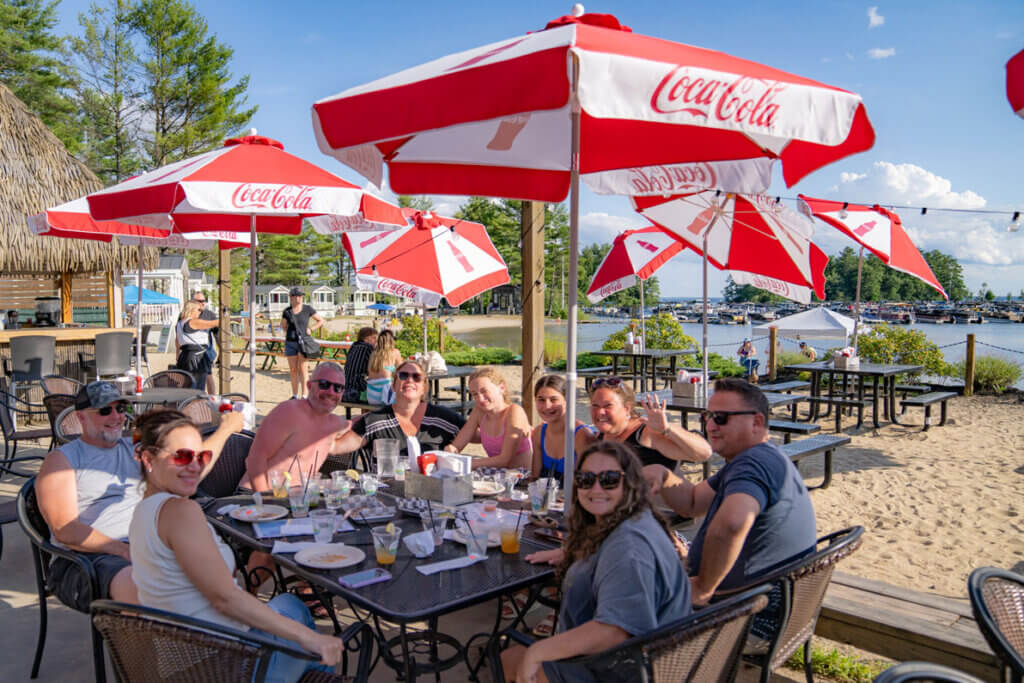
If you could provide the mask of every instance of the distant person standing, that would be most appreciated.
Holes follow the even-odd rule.
[[[218,355],[215,345],[215,341],[219,332],[219,323],[218,326],[208,330],[209,338],[206,353],[208,359],[211,367],[211,373],[207,375],[206,384],[205,388],[207,393],[213,395],[217,393],[212,369]],[[197,290],[192,293],[192,300],[201,306],[201,311],[198,319],[205,321],[219,321],[217,313],[207,308],[207,299],[205,293],[201,290]]]
[[[801,341],[799,344],[799,347],[802,354],[811,362],[816,361],[817,355],[816,350],[805,342]]]
[[[185,305],[177,322],[175,335],[177,351],[176,368],[190,372],[194,380],[193,388],[204,390],[207,385],[207,378],[213,367],[206,351],[210,340],[209,331],[217,326],[217,322],[201,319],[202,306],[194,300],[189,300]]]
[[[303,303],[304,291],[299,287],[292,287],[289,293],[290,306],[282,312],[282,328],[285,332],[285,354],[288,359],[290,379],[294,399],[302,398],[304,389],[308,385],[309,371],[306,363],[307,357],[302,352],[300,339],[324,325],[324,319],[310,306]]]
[[[370,357],[374,350],[378,340],[378,331],[372,327],[362,327],[357,334],[357,340],[349,349],[346,355],[345,371],[346,389],[343,400],[349,402],[366,402],[367,376]]]

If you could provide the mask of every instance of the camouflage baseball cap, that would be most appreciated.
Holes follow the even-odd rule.
[[[76,397],[75,406],[76,410],[95,409],[102,408],[110,404],[124,399],[120,391],[113,383],[104,381],[94,381],[81,388]]]

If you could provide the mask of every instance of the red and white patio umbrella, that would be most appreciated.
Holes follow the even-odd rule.
[[[625,231],[616,236],[610,249],[596,271],[587,292],[587,298],[592,303],[596,303],[617,292],[640,283],[641,335],[646,339],[643,283],[671,258],[683,250],[684,245],[670,234],[654,226]]]
[[[825,269],[829,257],[811,241],[814,230],[813,222],[772,198],[762,194],[744,195],[707,191],[665,198],[637,197],[633,199],[635,209],[659,227],[670,232],[703,257],[703,347],[705,382],[707,369],[707,262],[730,272],[735,282],[754,286],[802,303],[809,303],[813,291],[819,298],[824,299]]]
[[[167,165],[91,194],[87,197],[91,216],[100,221],[112,220],[184,232],[220,230],[250,233],[254,242],[256,233],[300,234],[304,219],[326,214],[350,217],[367,208],[363,202],[365,194],[359,187],[313,164],[285,152],[281,143],[251,131],[251,135],[225,140],[224,147]],[[255,340],[255,281],[250,277],[250,339]],[[255,400],[255,356],[251,354],[249,394]],[[250,272],[255,272],[255,250],[250,250]]]
[[[947,295],[928,264],[902,227],[901,219],[896,213],[875,205],[870,207],[843,202],[814,198],[799,194],[800,210],[809,217],[816,217],[850,237],[861,245],[858,262],[858,273],[855,304],[854,349],[857,347],[857,329],[860,318],[860,291],[864,249],[868,249],[889,267],[917,278],[929,285],[948,300]]]
[[[1019,116],[1024,118],[1024,49],[1012,57],[1006,64],[1006,85],[1007,97],[1013,111]]]
[[[874,133],[858,95],[729,55],[635,34],[609,14],[584,14],[577,4],[573,16],[562,16],[538,31],[438,59],[314,103],[313,126],[320,148],[380,185],[386,163],[392,191],[408,194],[473,194],[553,202],[570,197],[570,241],[567,381],[570,397],[575,393],[577,300],[578,190],[580,178],[596,192],[635,195],[662,195],[712,188],[751,192],[767,189],[773,160],[780,159],[787,184],[791,184],[817,168],[873,146]],[[572,473],[572,437],[566,433],[568,472]],[[568,401],[567,421],[574,420],[575,400]]]

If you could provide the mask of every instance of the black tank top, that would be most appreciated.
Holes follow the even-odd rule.
[[[632,432],[622,443],[629,445],[639,458],[643,466],[658,464],[665,466],[668,470],[674,470],[677,462],[660,453],[658,450],[642,445],[639,441],[639,436],[647,425],[642,425]],[[600,438],[604,439],[603,433]]]

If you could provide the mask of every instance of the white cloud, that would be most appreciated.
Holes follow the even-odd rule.
[[[881,26],[885,23],[885,17],[877,13],[878,7],[876,6],[870,6],[867,11],[867,15],[869,19],[869,29]]]
[[[872,59],[884,59],[895,56],[896,50],[893,46],[889,48],[873,48],[867,51],[868,56]]]
[[[593,212],[580,216],[580,245],[595,243],[610,243],[617,235],[625,230],[644,226],[648,223],[637,214],[624,216],[605,213]]]

